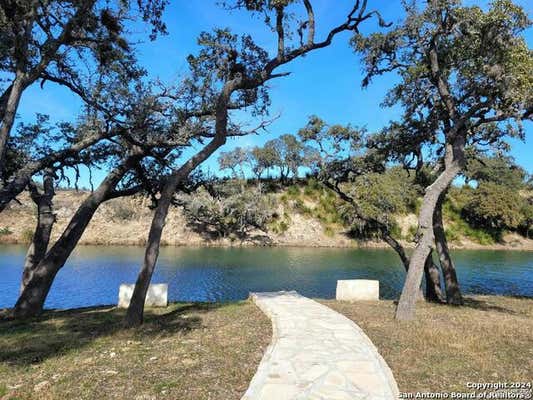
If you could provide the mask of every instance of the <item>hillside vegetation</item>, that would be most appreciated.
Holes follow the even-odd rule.
[[[263,245],[337,247],[366,246],[387,246],[362,224],[350,218],[350,210],[339,200],[334,192],[325,188],[311,177],[284,185],[276,181],[264,180],[260,183],[229,180],[218,184],[224,187],[223,196],[214,195],[212,190],[199,189],[192,194],[180,196],[180,205],[171,208],[163,236],[163,245]],[[150,198],[141,196],[111,200],[100,207],[81,240],[81,244],[110,245],[144,245],[153,213]],[[477,189],[466,187],[451,189],[444,207],[444,214],[447,237],[454,248],[505,248],[533,250],[533,240],[528,239],[519,232],[504,228],[499,230],[477,227],[466,219],[464,210],[469,204],[469,198],[477,193]],[[376,199],[371,199],[370,185],[367,191],[360,191],[360,195],[367,199],[367,213],[372,213],[372,203],[401,201],[401,206],[388,205],[394,212],[390,217],[393,235],[408,247],[416,234],[416,213],[420,198],[414,193],[408,194],[391,190],[399,199],[392,199],[383,192],[375,193]],[[18,202],[12,202],[0,220],[0,243],[26,243],[30,241],[35,223],[35,211],[33,203],[28,195],[21,195]],[[59,236],[82,200],[88,195],[88,191],[58,190],[54,200],[54,206],[57,220],[53,232],[53,238]],[[384,182],[391,188],[391,182]]]

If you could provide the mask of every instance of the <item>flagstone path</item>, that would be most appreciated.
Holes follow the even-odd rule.
[[[273,330],[273,338],[242,400],[352,400],[356,399],[375,400],[390,400],[398,398],[398,388],[391,371],[371,341],[354,322],[324,305],[291,291],[285,292],[252,293],[251,297],[258,307],[272,320]]]

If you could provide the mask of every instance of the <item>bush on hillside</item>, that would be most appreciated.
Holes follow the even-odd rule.
[[[518,193],[498,184],[489,182],[484,182],[472,191],[470,198],[465,205],[462,211],[462,215],[470,225],[486,229],[498,235],[505,229],[509,229],[513,230],[517,229],[524,219],[524,215],[522,213],[525,199]]]
[[[181,196],[179,200],[183,208],[184,214],[188,222],[196,231],[213,238],[231,238],[236,237],[242,239],[249,237],[251,232],[255,230],[266,232],[268,225],[276,216],[276,208],[270,196],[263,193],[257,188],[245,188],[228,181],[223,183],[217,183],[208,188],[202,187],[192,194]]]

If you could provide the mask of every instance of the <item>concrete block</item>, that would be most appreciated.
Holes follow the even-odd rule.
[[[168,284],[151,284],[148,290],[145,302],[145,306],[150,307],[166,307],[168,304]],[[128,308],[134,289],[135,285],[133,284],[121,284],[119,290],[118,308]]]
[[[337,300],[347,301],[368,300],[379,300],[379,281],[375,280],[362,280],[359,279],[355,280],[337,280],[336,297]]]

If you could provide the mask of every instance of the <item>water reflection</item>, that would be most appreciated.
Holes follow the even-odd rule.
[[[159,262],[153,279],[154,283],[169,282],[169,299],[177,301],[208,301],[245,299],[250,291],[297,290],[306,296],[328,298],[334,297],[336,281],[340,279],[379,279],[381,296],[385,298],[397,298],[404,278],[404,271],[394,252],[380,249],[327,249],[293,248],[183,248],[162,248]],[[58,275],[46,304],[47,307],[77,307],[90,305],[115,303],[119,285],[124,282],[134,282],[143,254],[143,248],[83,246],[77,249],[68,262]],[[455,251],[454,255],[461,284],[466,293],[523,295],[533,297],[533,252],[473,251]],[[12,306],[17,294],[25,248],[21,246],[0,246],[0,307]]]

